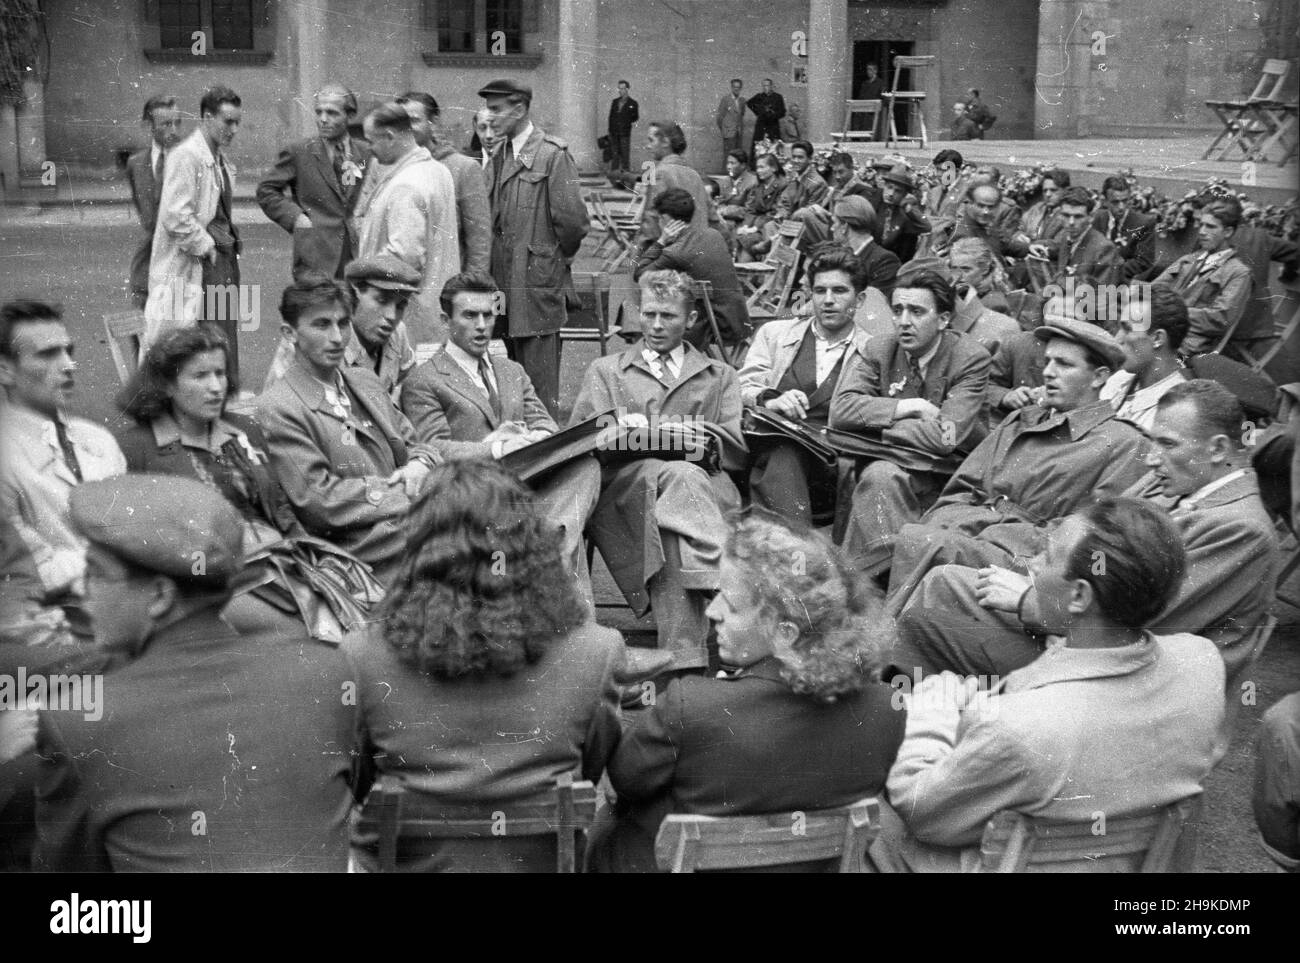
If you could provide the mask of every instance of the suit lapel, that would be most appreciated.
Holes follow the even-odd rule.
[[[312,155],[316,162],[321,177],[327,183],[338,198],[342,201],[346,199],[341,185],[333,167],[328,148],[322,138],[317,137],[312,140],[310,150]]]
[[[376,407],[376,401],[356,379],[356,369],[339,368],[342,377],[352,397],[363,409],[366,417],[374,427],[372,431],[366,432],[363,426],[358,425],[358,430],[386,443],[392,451],[396,465],[401,466],[405,464],[407,457],[405,443],[390,430],[391,416],[388,411]],[[391,404],[385,394],[383,403]]]
[[[444,348],[435,355],[432,360],[436,369],[443,374],[450,388],[477,406],[490,426],[495,429],[500,424],[484,391],[474,384],[462,368],[449,356]],[[497,376],[498,393],[501,398],[503,415],[507,409],[506,398],[503,392],[504,382],[500,372],[493,369]]]

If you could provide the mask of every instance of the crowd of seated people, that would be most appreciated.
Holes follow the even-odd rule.
[[[589,871],[655,871],[655,838],[668,815],[735,816],[828,809],[876,796],[883,818],[869,862],[882,872],[972,869],[986,823],[1001,810],[1068,820],[1141,814],[1195,795],[1226,750],[1227,700],[1238,698],[1281,563],[1276,511],[1262,498],[1238,384],[1197,377],[1197,358],[1229,343],[1268,298],[1267,264],[1291,253],[1251,235],[1236,199],[1208,198],[1197,211],[1197,248],[1159,264],[1153,217],[1133,209],[1128,181],[1108,178],[1099,200],[1054,169],[1023,210],[995,169],[969,169],[955,150],[938,154],[932,186],[897,159],[861,167],[837,153],[823,179],[810,144],[795,142],[790,159],[730,157],[734,183],[715,206],[683,160],[679,127],[656,123],[657,161],[682,170],[656,186],[633,269],[640,297],[640,339],[585,366],[563,429],[521,364],[492,350],[501,287],[489,271],[451,274],[427,318],[447,339],[417,365],[402,318],[422,279],[402,262],[378,256],[294,279],[280,298],[282,346],[263,394],[240,410],[229,342],[214,325],[179,327],[149,345],[110,432],[71,415],[74,346],[55,304],[14,300],[0,310],[0,567],[0,673],[94,665],[112,699],[181,680],[101,727],[66,712],[0,711],[0,825],[20,825],[0,849],[6,869],[548,871],[556,862],[555,839],[450,840],[404,836],[387,852],[378,793],[400,792],[413,819],[440,806],[496,808],[545,797],[559,776],[608,781],[582,860]],[[717,212],[746,256],[761,258],[782,218],[803,222],[803,305],[758,327],[734,368],[708,331],[691,279],[710,279],[724,343],[742,343],[751,326]],[[653,618],[653,637],[627,640],[597,624],[590,564],[597,552],[632,613]],[[1263,774],[1255,802],[1269,847],[1285,866],[1297,858],[1283,815],[1290,783]],[[1262,738],[1280,767],[1294,755],[1293,707],[1281,703]],[[180,823],[208,814],[200,840],[158,828],[155,813]],[[870,298],[888,306],[888,331],[863,329],[860,310]],[[231,784],[247,798],[242,818],[219,804]],[[900,698],[889,680],[925,680]],[[1086,308],[1083,289],[1118,297]],[[231,715],[212,702],[224,690],[237,702]],[[973,680],[997,676],[1005,685],[986,693]]]

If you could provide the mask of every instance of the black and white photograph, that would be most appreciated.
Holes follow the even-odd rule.
[[[1264,875],[1300,872],[1300,6],[1277,0],[0,0],[0,872],[39,904],[18,929],[148,943],[170,912],[81,874],[189,874],[174,895],[217,873],[1126,873]],[[1244,936],[1269,931],[1243,884],[1122,887],[1090,878],[1086,924],[1098,935]],[[158,879],[124,892],[167,899]]]

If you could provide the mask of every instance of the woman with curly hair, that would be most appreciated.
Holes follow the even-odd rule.
[[[616,813],[603,813],[592,833],[590,868],[599,871],[654,871],[653,843],[661,821],[671,812],[726,816],[829,808],[880,793],[904,732],[905,714],[891,707],[891,689],[878,680],[880,649],[889,643],[880,597],[858,581],[850,566],[825,537],[783,518],[753,513],[734,524],[721,564],[721,589],[707,613],[716,626],[720,660],[736,671],[718,679],[686,675],[674,677],[649,707],[637,711],[610,765],[610,780],[618,796]]]
[[[151,346],[135,376],[116,400],[127,421],[114,430],[130,471],[185,476],[215,488],[243,515],[245,560],[234,598],[223,614],[238,630],[289,629],[300,619],[312,636],[333,643],[365,620],[369,607],[384,595],[367,564],[330,543],[309,536],[299,522],[268,461],[266,439],[254,419],[225,410],[239,386],[229,372],[230,345],[216,326],[202,324],[169,332]]]
[[[368,760],[384,783],[396,783],[408,792],[409,811],[440,805],[503,805],[546,794],[562,773],[598,781],[619,736],[619,693],[613,677],[625,658],[620,634],[588,621],[588,609],[561,562],[561,534],[535,511],[533,495],[507,471],[488,461],[470,460],[445,463],[431,470],[423,498],[412,506],[407,533],[408,556],[375,622],[343,643],[355,669]],[[556,855],[552,836],[503,840],[399,839],[396,856],[401,871],[554,871]],[[379,849],[374,806],[366,809],[352,841],[357,866],[373,870]]]

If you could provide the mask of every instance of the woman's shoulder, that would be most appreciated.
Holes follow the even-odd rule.
[[[221,419],[234,428],[240,431],[249,437],[250,441],[265,445],[265,438],[261,427],[254,418],[248,415],[231,412],[226,412]]]
[[[601,665],[612,664],[623,657],[625,652],[625,645],[621,634],[613,629],[602,626],[593,621],[588,621],[571,630],[563,639],[557,648],[563,650],[572,660],[580,664]]]

